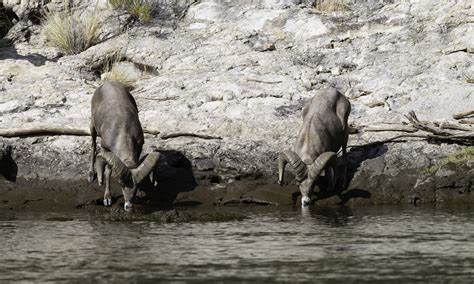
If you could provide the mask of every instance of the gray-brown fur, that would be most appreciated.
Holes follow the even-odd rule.
[[[125,210],[131,210],[131,202],[136,193],[137,187],[140,182],[153,171],[159,158],[159,154],[155,152],[148,155],[140,166],[139,160],[144,142],[144,137],[138,114],[138,109],[134,99],[125,86],[119,83],[107,82],[97,89],[92,97],[91,108],[91,128],[92,144],[91,163],[89,175],[89,181],[93,181],[95,176],[96,170],[99,183],[101,186],[105,178],[106,187],[104,197],[104,205],[111,206],[110,181],[110,176],[113,174],[118,177],[121,185],[125,201]],[[101,136],[101,152],[97,156],[96,145],[96,137]]]
[[[350,103],[345,96],[335,89],[320,90],[303,109],[303,123],[296,142],[293,151],[289,150],[285,151],[280,154],[279,168],[279,183],[283,182],[284,169],[286,164],[290,163],[300,184],[303,205],[307,205],[310,201],[310,196],[320,175],[323,171],[328,183],[328,190],[333,190],[338,177],[336,163],[336,154],[342,147],[342,157],[345,162],[347,142],[349,131],[348,122],[348,118],[351,108]],[[345,184],[345,172],[341,176]]]

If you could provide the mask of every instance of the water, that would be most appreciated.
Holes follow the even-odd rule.
[[[68,217],[63,220],[54,217],[57,213],[42,214],[34,213],[8,214],[0,212],[0,280],[93,282],[100,281],[142,282],[161,280],[192,281],[199,280],[238,281],[309,281],[328,282],[335,280],[350,282],[381,280],[388,282],[425,281],[430,282],[473,281],[474,275],[474,207],[376,207],[358,208],[336,207],[323,208],[315,207],[304,211],[296,207],[249,207],[234,208],[244,212],[250,217],[242,221],[197,223],[163,224],[152,222],[102,222],[98,216],[80,211],[59,215]]]

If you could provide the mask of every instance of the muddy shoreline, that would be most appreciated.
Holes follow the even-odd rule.
[[[358,178],[352,181],[348,189],[339,193],[318,193],[314,195],[315,202],[314,206],[361,206],[387,204],[429,204],[440,203],[447,204],[474,203],[474,197],[471,193],[474,177],[474,171],[466,166],[449,165],[433,174],[414,174],[415,170],[404,170],[397,176],[375,175],[368,169],[358,174]],[[177,182],[178,177],[160,177],[157,188],[146,184],[140,191],[136,200],[137,212],[148,212],[156,210],[170,210],[174,208],[220,208],[236,206],[256,205],[265,206],[291,205],[300,206],[298,186],[293,183],[281,186],[264,179],[258,180],[234,180],[218,181],[202,173],[195,173],[199,178]],[[88,183],[85,178],[72,180],[35,178],[18,178],[13,182],[0,177],[0,211],[33,211],[50,212],[74,210],[83,210],[101,213],[122,212],[123,200],[119,186],[114,180],[112,184],[113,206],[109,208],[102,206],[103,188],[94,183]]]
[[[472,148],[446,144],[436,145],[418,141],[388,144],[364,149],[351,149],[348,154],[347,173],[348,187],[341,192],[321,193],[314,196],[315,206],[334,205],[347,205],[352,206],[386,204],[459,203],[474,203],[473,187],[474,179]],[[275,152],[264,151],[251,156],[244,152],[223,153],[224,158],[217,155],[195,157],[190,150],[200,146],[205,152],[208,145],[192,139],[187,147],[176,150],[159,150],[163,155],[157,166],[158,183],[156,187],[147,182],[142,183],[137,203],[149,208],[169,208],[179,206],[216,206],[257,205],[267,206],[300,204],[298,187],[291,171],[286,171],[284,187],[277,185],[277,172]],[[6,140],[9,144],[0,142],[2,148],[0,183],[0,210],[22,211],[27,210],[52,211],[80,208],[102,208],[103,189],[95,183],[87,183],[86,178],[88,167],[88,139],[80,138],[81,143],[71,151],[66,147],[52,149],[56,142],[71,138],[56,137],[51,141],[32,143],[32,138]],[[120,186],[113,179],[112,186],[114,208],[123,208]]]

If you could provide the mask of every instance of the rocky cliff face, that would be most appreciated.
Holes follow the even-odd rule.
[[[389,127],[407,121],[403,116],[413,109],[422,120],[451,120],[454,113],[474,109],[473,64],[474,36],[474,7],[470,1],[394,1],[390,3],[353,1],[350,11],[325,13],[298,1],[266,1],[198,1],[159,13],[152,24],[131,26],[125,34],[120,31],[127,16],[102,5],[94,6],[103,19],[102,42],[77,55],[64,56],[55,48],[47,46],[41,34],[41,27],[26,19],[17,24],[7,36],[15,43],[0,50],[0,128],[51,125],[88,127],[91,95],[100,82],[101,67],[109,54],[119,52],[122,56],[125,73],[138,79],[132,93],[137,101],[143,127],[161,131],[160,135],[147,135],[144,152],[163,149],[180,151],[191,163],[196,177],[202,182],[209,180],[224,187],[237,180],[254,180],[258,183],[276,183],[276,158],[279,151],[292,147],[301,123],[301,109],[316,90],[333,85],[346,93],[352,104],[350,122],[354,127],[377,126]],[[472,155],[456,161],[456,165],[429,171],[445,158],[464,148],[453,144],[431,144],[422,139],[407,138],[403,142],[371,145],[363,148],[353,148],[349,154],[351,181],[349,189],[366,190],[371,197],[365,201],[374,203],[393,202],[440,201],[450,199],[468,200],[474,179]],[[18,166],[18,178],[86,179],[90,142],[88,137],[63,136],[41,137],[3,139],[3,143],[13,146],[13,158]],[[350,136],[349,145],[360,145],[389,138],[402,133],[363,131]],[[178,131],[211,136],[207,139],[185,136],[163,139]],[[15,11],[27,15],[27,1],[10,1]]]

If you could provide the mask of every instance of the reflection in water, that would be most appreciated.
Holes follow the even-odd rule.
[[[249,218],[243,221],[172,224],[161,224],[153,222],[105,222],[94,216],[82,212],[72,215],[73,221],[48,221],[51,214],[20,214],[12,217],[0,214],[0,280],[47,281],[73,280],[142,281],[149,279],[201,280],[276,280],[280,281],[313,280],[328,281],[336,279],[351,282],[378,280],[407,281],[432,281],[469,280],[474,278],[474,214],[471,208],[399,207],[381,207],[359,208],[314,206],[310,208],[288,207],[243,207],[235,209],[248,211]]]

